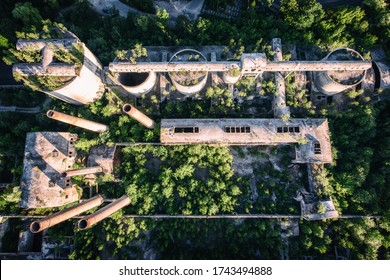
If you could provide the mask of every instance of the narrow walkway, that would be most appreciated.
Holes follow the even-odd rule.
[[[13,106],[0,106],[0,112],[15,112],[22,113],[35,114],[41,112],[42,108],[40,106],[31,108],[24,108]]]
[[[277,214],[256,214],[248,215],[250,214],[238,215],[216,215],[212,216],[202,215],[167,215],[163,214],[161,215],[123,215],[122,218],[132,218],[155,219],[300,219],[305,217],[299,215]],[[0,217],[0,219],[14,218],[25,219],[39,219],[44,218],[47,216],[38,215],[34,215],[30,216],[26,215],[4,215]],[[380,215],[366,215],[368,216],[360,215],[343,215],[338,217],[338,219],[349,219],[364,218],[379,219],[384,217]],[[80,219],[86,216],[75,216],[71,219]]]
[[[50,104],[51,100],[51,98],[47,96],[43,103],[39,106],[28,108],[19,107],[13,106],[1,106],[0,104],[0,112],[14,112],[19,113],[36,114],[42,112],[43,108],[49,104]]]

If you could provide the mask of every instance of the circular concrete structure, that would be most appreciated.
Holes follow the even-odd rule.
[[[155,72],[152,71],[148,72],[130,72],[116,73],[115,78],[116,82],[124,89],[131,94],[137,97],[139,97],[143,94],[149,93],[155,86],[157,80],[157,76]],[[138,57],[135,62],[150,62],[150,59],[146,57]],[[127,59],[131,55],[131,51],[128,51],[126,55]],[[113,61],[117,62],[121,61],[117,56]]]
[[[338,71],[330,71],[314,72],[314,83],[316,87],[321,93],[329,95],[333,95],[339,93],[355,86],[356,86],[363,81],[366,74],[366,70],[351,70],[353,71],[346,70]],[[364,60],[362,56],[359,53],[352,49],[346,48],[341,48],[335,50],[331,52],[322,60],[329,61],[356,60]]]
[[[144,72],[140,73],[117,73],[117,82],[128,92],[138,97],[151,91],[155,85],[157,80],[157,76],[155,72],[151,72],[147,73]]]
[[[375,72],[375,80],[376,78],[375,85],[376,83],[375,88],[376,89],[381,91],[390,89],[390,66],[382,62],[378,61],[373,61],[373,65]]]
[[[14,74],[21,74],[17,71],[24,65],[29,69],[34,69],[33,73],[23,75],[25,83],[42,92],[69,103],[77,105],[82,105],[90,103],[97,99],[101,98],[104,88],[101,75],[102,67],[100,63],[88,48],[80,41],[78,37],[69,31],[63,32],[59,30],[59,38],[30,40],[28,39],[19,39],[16,45],[18,50],[28,50],[32,47],[41,51],[42,59],[39,64],[14,63]],[[59,59],[54,56],[54,49],[62,48],[72,53],[75,59],[70,64],[68,60]],[[52,74],[46,77],[47,72]],[[35,77],[40,76],[41,80]],[[29,81],[29,77],[34,79]]]
[[[207,71],[179,71],[177,72],[169,72],[168,74],[171,80],[177,91],[185,95],[192,95],[198,93],[206,86],[208,73]],[[169,62],[184,61],[207,61],[206,57],[201,53],[193,49],[183,49],[176,53],[172,56]]]
[[[241,75],[241,73],[238,67],[236,67],[232,66],[232,67],[229,71],[223,72],[222,77],[224,82],[228,84],[234,84],[240,79]]]

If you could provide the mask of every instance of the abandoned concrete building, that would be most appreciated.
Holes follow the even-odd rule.
[[[38,88],[52,96],[73,104],[80,105],[89,103],[101,97],[105,85],[116,89],[135,97],[139,97],[152,91],[162,94],[161,101],[164,97],[162,93],[171,93],[176,92],[185,97],[191,97],[200,92],[207,87],[219,85],[226,86],[233,93],[235,83],[242,77],[253,76],[261,82],[264,73],[274,73],[278,95],[274,96],[275,116],[288,115],[289,111],[285,104],[284,81],[286,74],[294,72],[305,77],[312,90],[324,95],[333,95],[361,85],[368,91],[383,90],[389,88],[389,80],[388,67],[383,61],[367,61],[357,52],[348,48],[343,48],[332,51],[323,58],[311,61],[297,60],[296,50],[289,50],[289,54],[294,54],[290,61],[283,61],[282,45],[281,40],[277,38],[273,39],[271,43],[274,53],[272,62],[262,53],[243,53],[239,60],[233,58],[231,53],[224,47],[219,46],[189,47],[145,47],[146,51],[144,55],[133,57],[131,50],[123,57],[118,57],[103,70],[97,59],[88,49],[74,34],[67,32],[63,38],[46,40],[19,40],[16,47],[20,50],[31,51],[41,51],[43,58],[41,63],[15,63],[13,70],[15,76],[31,77],[36,76],[47,76],[56,77],[63,82],[60,87],[50,90]],[[73,64],[59,62],[53,59],[53,53],[58,49],[72,49],[77,44],[81,46],[83,58],[81,66]],[[29,84],[28,79],[24,83]]]
[[[110,147],[103,145],[95,147],[91,150],[87,164],[89,167],[80,169],[72,170],[76,158],[77,152],[74,146],[78,136],[65,132],[32,132],[27,134],[26,141],[23,165],[23,174],[21,180],[22,199],[20,206],[24,208],[36,208],[59,207],[76,201],[80,198],[77,189],[72,185],[71,177],[80,175],[84,175],[100,173],[112,173],[114,168],[113,161],[115,147]]]
[[[356,51],[346,48],[334,50],[320,60],[297,60],[295,55],[291,61],[284,61],[281,40],[277,38],[272,40],[273,59],[269,60],[264,53],[244,53],[239,60],[232,58],[226,48],[217,46],[193,47],[146,47],[146,55],[134,57],[131,51],[116,59],[103,69],[98,60],[74,34],[67,32],[63,38],[44,40],[18,40],[17,50],[40,51],[43,57],[41,63],[15,63],[13,69],[14,75],[24,77],[23,81],[28,85],[29,77],[40,76],[58,77],[63,85],[50,90],[43,87],[37,89],[66,102],[78,105],[88,104],[101,97],[105,87],[118,90],[123,94],[138,98],[150,92],[159,93],[160,102],[169,94],[178,94],[184,98],[191,98],[209,86],[221,86],[227,88],[233,96],[236,83],[243,77],[254,77],[261,84],[263,74],[270,74],[274,76],[276,92],[273,96],[272,109],[274,118],[208,119],[161,119],[160,139],[162,145],[206,144],[221,145],[272,145],[295,144],[295,159],[291,162],[307,164],[310,181],[311,166],[332,162],[331,144],[327,119],[290,118],[290,109],[287,105],[285,79],[292,71],[303,77],[311,91],[328,96],[359,87],[372,91],[390,88],[389,70],[385,63],[367,61]],[[86,168],[72,170],[76,154],[74,145],[78,135],[61,132],[27,133],[22,182],[22,208],[58,207],[79,200],[77,189],[72,185],[71,176],[90,175],[97,173],[113,173],[115,146],[96,146],[91,149]],[[301,203],[302,217],[309,220],[336,218],[338,214],[331,199],[319,200],[315,193],[315,188],[300,189],[295,199]],[[36,233],[102,204],[105,199],[98,195],[86,201],[31,224],[31,231]],[[118,210],[130,204],[130,199],[126,195],[79,221],[79,229],[88,228]],[[107,125],[49,110],[46,117],[100,133],[108,131]],[[152,130],[156,125],[154,121],[131,104],[124,104],[121,111]],[[83,59],[80,65],[56,61],[55,54],[57,49],[74,51],[75,45],[81,50]]]
[[[53,39],[42,39],[32,40],[18,39],[16,46],[17,50],[29,52],[41,52],[42,58],[41,63],[15,63],[13,66],[13,72],[15,77],[24,77],[23,82],[28,85],[51,96],[72,104],[79,105],[90,103],[102,96],[104,90],[104,86],[102,82],[102,66],[98,60],[86,46],[72,33],[67,31],[63,34],[63,38]],[[56,51],[61,51],[76,52],[76,57],[82,56],[80,63],[66,63],[56,60]],[[33,83],[28,77],[43,76],[58,77],[57,81],[60,85],[53,88],[47,88],[45,85]]]
[[[285,121],[278,119],[161,119],[161,143],[173,145],[178,144],[213,144],[236,145],[272,145],[294,143],[300,144],[296,149],[296,158],[293,162],[300,163],[308,163],[312,162],[321,163],[330,163],[332,159],[329,135],[328,123],[326,119],[292,119]]]
[[[23,165],[23,174],[21,180],[22,199],[20,206],[24,208],[34,208],[57,207],[79,200],[77,190],[70,183],[69,179],[62,176],[64,172],[72,167],[75,161],[76,151],[74,144],[77,139],[77,135],[64,132],[31,132],[27,134],[26,141]]]

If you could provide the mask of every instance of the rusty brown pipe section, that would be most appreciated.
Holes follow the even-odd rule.
[[[56,213],[47,217],[31,223],[30,228],[31,233],[37,233],[42,231],[53,226],[71,218],[102,204],[104,200],[102,196],[98,195],[94,197],[84,201],[74,206]]]
[[[93,166],[95,167],[90,167],[79,169],[65,171],[62,175],[64,177],[71,177],[81,175],[93,174],[103,172],[103,171],[102,167],[98,166]]]
[[[58,112],[53,110],[49,110],[46,114],[49,118],[62,122],[79,127],[92,131],[102,133],[100,132],[105,132],[109,129],[107,125],[102,124],[88,120],[72,116]]]
[[[137,109],[129,104],[125,104],[122,108],[123,112],[127,114],[131,117],[138,121],[146,127],[150,129],[153,129],[155,126],[155,122],[147,116]]]
[[[79,229],[85,229],[89,228],[95,224],[106,218],[112,214],[125,207],[131,203],[131,202],[130,198],[126,195],[124,195],[113,202],[104,207],[100,209],[94,213],[83,218],[83,219],[79,220],[78,225]]]

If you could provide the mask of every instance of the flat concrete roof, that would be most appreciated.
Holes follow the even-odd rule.
[[[29,132],[26,137],[25,151],[23,165],[23,174],[21,180],[22,199],[20,206],[24,208],[34,208],[57,207],[79,200],[76,188],[74,188],[68,178],[61,177],[63,172],[70,169],[75,161],[76,152],[74,148],[74,144],[77,139],[77,135],[64,132]]]
[[[328,123],[327,119],[291,119],[287,121],[280,119],[161,119],[161,143],[168,144],[211,144],[234,145],[272,145],[279,144],[298,143],[296,162],[304,163],[309,162],[319,162],[328,163],[332,161]]]

